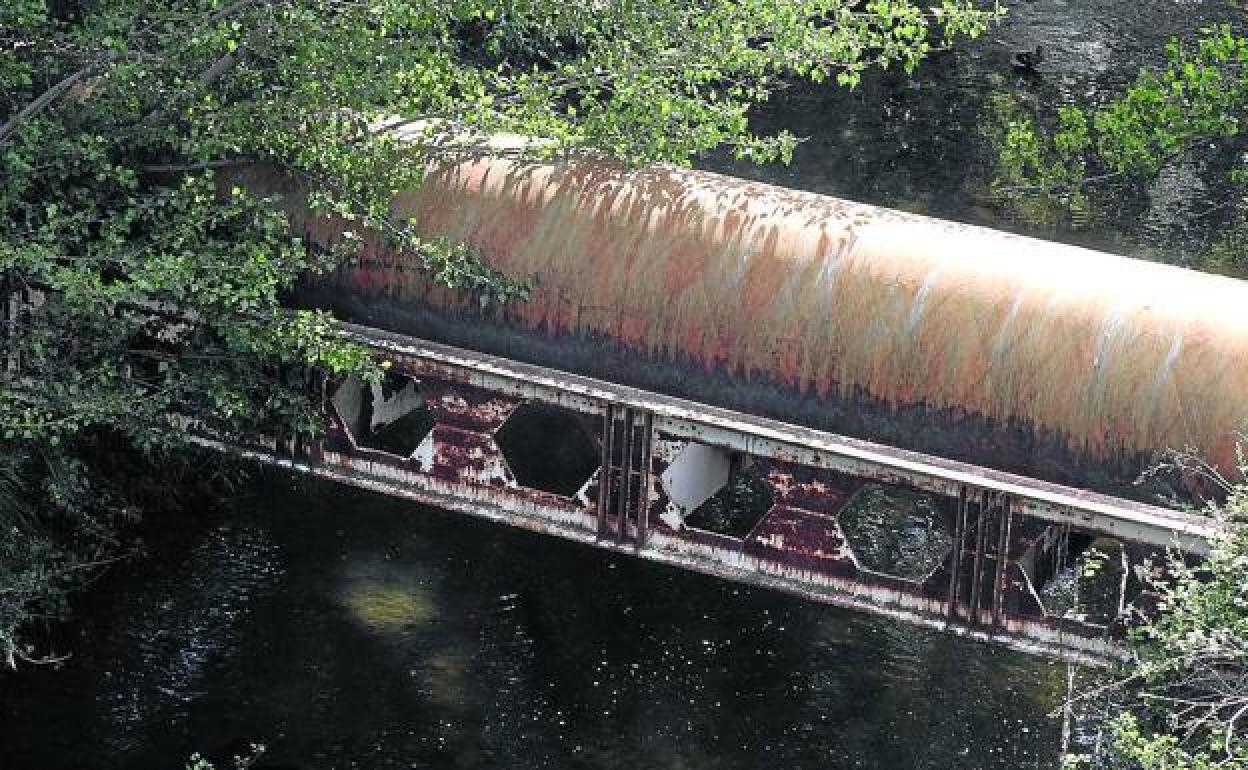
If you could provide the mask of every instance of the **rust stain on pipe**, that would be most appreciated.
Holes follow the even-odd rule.
[[[1225,471],[1234,471],[1234,433],[1248,418],[1248,284],[1216,276],[701,172],[666,168],[625,171],[594,163],[543,165],[496,159],[479,159],[431,169],[422,188],[397,198],[395,216],[414,218],[421,230],[469,242],[497,269],[536,284],[531,300],[506,309],[505,323],[552,337],[579,334],[607,339],[646,358],[691,363],[749,380],[770,380],[817,398],[865,395],[898,410],[919,405],[1029,426],[1059,435],[1074,452],[1099,457],[1193,446]],[[340,276],[352,292],[429,306],[452,316],[477,312],[474,296],[430,285],[405,254],[384,253],[373,243],[364,262]],[[306,223],[319,240],[334,240],[334,222]]]

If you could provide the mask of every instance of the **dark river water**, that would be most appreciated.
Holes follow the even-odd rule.
[[[945,768],[1045,768],[1054,766],[1061,725],[1048,715],[1063,693],[1065,668],[1055,663],[781,595],[634,560],[456,515],[312,481],[264,477],[222,517],[159,546],[166,557],[117,571],[98,587],[72,661],[59,670],[28,671],[5,680],[0,715],[4,768],[173,768],[193,750],[221,757],[253,741],[267,744],[266,760],[281,768]]]
[[[166,523],[172,535],[150,543],[152,558],[112,570],[83,599],[64,666],[0,676],[0,769],[11,770],[77,768],[181,768],[193,750],[219,761],[255,742],[267,745],[263,768],[316,768],[1054,768],[1063,731],[1058,711],[1068,682],[1064,665],[800,600],[325,484],[261,474],[220,512]],[[1157,55],[1165,35],[1196,28],[1224,6],[1213,3],[1087,0],[1038,0],[1014,4],[1009,20],[976,46],[932,59],[916,80],[874,76],[854,93],[795,85],[757,115],[758,123],[808,136],[791,167],[758,169],[710,158],[708,167],[797,187],[963,220],[1182,261],[1205,237],[1200,212],[1213,194],[1198,171],[1169,173],[1150,190],[1129,220],[1093,227],[1070,223],[1038,228],[993,204],[986,194],[993,155],[984,130],[993,93],[1026,100],[1085,98],[1119,86]],[[1010,52],[1040,43],[1049,50],[1039,78],[1021,80],[1009,67]],[[1087,742],[1089,725],[1075,721],[1074,740]]]

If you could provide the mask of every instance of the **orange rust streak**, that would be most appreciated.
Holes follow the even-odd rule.
[[[471,242],[498,268],[539,285],[530,302],[506,311],[510,323],[555,334],[590,332],[649,356],[672,356],[748,375],[763,373],[796,387],[829,395],[857,388],[897,407],[921,403],[1000,419],[1013,418],[1065,435],[1072,446],[1098,452],[1196,446],[1226,471],[1234,466],[1232,432],[1248,421],[1248,286],[1230,279],[714,175],[666,167],[626,172],[598,163],[545,165],[481,158],[430,172],[422,189],[398,198],[395,215],[415,217],[425,231]],[[447,309],[468,309],[471,298],[426,286],[407,272],[401,298]],[[376,280],[353,275],[348,279],[362,291]],[[312,237],[330,238],[322,222],[314,222]]]

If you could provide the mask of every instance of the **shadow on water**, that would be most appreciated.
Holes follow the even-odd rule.
[[[276,767],[759,768],[771,766],[893,768],[1023,768],[1053,766],[1059,725],[1047,715],[1059,698],[1064,669],[1056,664],[760,590],[337,487],[274,477],[256,483],[255,496],[222,524],[185,533],[187,558],[176,564],[151,563],[105,580],[86,620],[90,639],[60,671],[23,672],[6,680],[0,696],[8,768],[168,768],[195,750],[221,757],[255,740],[270,746],[265,758]]]

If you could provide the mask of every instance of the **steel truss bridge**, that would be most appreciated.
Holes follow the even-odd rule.
[[[392,363],[385,381],[378,384],[318,379],[315,388],[331,424],[324,437],[284,436],[240,448],[200,434],[198,443],[323,478],[659,562],[889,617],[948,633],[1084,663],[1104,662],[1118,657],[1126,612],[1100,622],[1051,604],[1045,594],[1075,542],[1116,542],[1124,558],[1118,609],[1147,601],[1147,595],[1128,597],[1127,580],[1141,556],[1172,548],[1202,553],[1217,525],[1209,519],[749,415],[360,326],[345,325],[350,335]],[[909,574],[895,575],[852,526],[871,496],[885,489],[921,497],[935,520],[928,533],[938,549]],[[744,498],[751,500],[752,516],[723,525]]]

